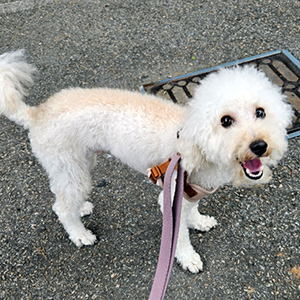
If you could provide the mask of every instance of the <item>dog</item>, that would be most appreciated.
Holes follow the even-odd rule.
[[[293,111],[279,87],[270,82],[264,73],[251,66],[224,68],[205,77],[195,92],[194,98],[184,106],[150,95],[144,95],[138,92],[104,88],[71,88],[62,90],[35,107],[26,105],[23,99],[27,94],[27,89],[33,82],[35,67],[25,61],[23,50],[0,55],[0,113],[29,131],[29,136],[33,152],[46,171],[49,177],[51,190],[55,196],[54,210],[75,246],[92,245],[96,240],[96,236],[84,227],[81,217],[92,213],[93,204],[87,200],[92,187],[91,170],[95,167],[97,153],[106,151],[134,169],[145,174],[149,168],[161,163],[179,152],[181,156],[181,165],[187,175],[187,183],[196,184],[209,191],[229,183],[237,186],[267,183],[271,176],[270,167],[276,164],[283,156],[287,149],[286,129],[291,122]],[[198,211],[198,201],[191,202],[184,198],[183,200],[178,242],[175,256],[183,268],[195,273],[203,269],[203,264],[200,257],[191,244],[189,237],[189,227],[206,232],[218,224],[213,217],[201,215]],[[159,196],[159,202],[162,206],[162,191]]]

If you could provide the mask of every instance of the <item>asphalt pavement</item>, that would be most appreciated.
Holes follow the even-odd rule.
[[[0,5],[0,53],[22,48],[26,50],[28,60],[37,66],[39,73],[26,101],[34,106],[62,88],[72,86],[90,87],[103,86],[137,90],[142,84],[167,78],[278,49],[286,49],[300,60],[300,1],[292,0],[229,0],[189,0],[139,0],[73,1],[61,0],[27,1],[1,0]],[[46,174],[31,152],[26,131],[3,117],[0,117],[0,299],[148,299],[158,257],[162,219],[157,202],[159,188],[150,183],[145,176],[132,170],[109,155],[98,156],[98,164],[93,173],[94,188],[89,198],[95,205],[94,213],[83,221],[99,237],[96,245],[78,249],[72,244],[51,208],[54,198],[50,191]],[[203,200],[199,208],[202,213],[215,216],[219,225],[207,234],[191,230],[191,241],[204,260],[204,271],[196,275],[183,271],[175,262],[165,299],[202,299],[206,300],[249,299],[295,300],[300,298],[300,165],[299,156],[300,138],[289,140],[289,151],[274,171],[274,175],[270,184],[250,189],[226,186]]]

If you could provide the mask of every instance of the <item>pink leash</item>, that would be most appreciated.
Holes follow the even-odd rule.
[[[174,259],[178,236],[183,193],[184,179],[184,174],[182,169],[179,164],[180,156],[176,154],[172,159],[167,169],[164,180],[163,222],[162,231],[160,250],[158,263],[154,280],[149,298],[149,300],[162,300],[164,297],[171,272]],[[172,207],[171,194],[171,178],[177,164],[178,162],[177,179],[175,193],[173,203]]]

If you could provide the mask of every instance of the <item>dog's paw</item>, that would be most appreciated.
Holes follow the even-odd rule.
[[[210,216],[201,215],[199,212],[190,215],[188,219],[188,227],[192,229],[195,229],[201,231],[208,231],[212,228],[216,226],[217,226],[217,222],[215,218]]]
[[[97,238],[96,237],[90,230],[86,230],[78,234],[70,236],[70,238],[74,244],[78,247],[80,247],[84,245],[93,245],[95,242]]]
[[[85,201],[80,209],[80,216],[82,217],[88,215],[90,215],[93,211],[94,206],[93,205],[91,202],[87,201]]]
[[[178,262],[179,262],[184,270],[188,270],[192,273],[197,273],[203,270],[203,263],[201,259],[199,254],[194,251],[191,252],[191,253],[178,256],[177,257]]]

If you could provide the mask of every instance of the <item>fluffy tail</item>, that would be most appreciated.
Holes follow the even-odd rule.
[[[19,50],[14,52],[6,53],[0,56],[0,114],[4,115],[18,124],[28,128],[29,126],[29,117],[28,113],[31,108],[23,102],[23,98],[28,94],[26,88],[33,84],[33,75],[36,70],[34,66],[25,62],[24,57],[24,50]]]

